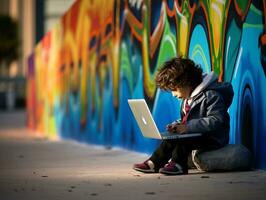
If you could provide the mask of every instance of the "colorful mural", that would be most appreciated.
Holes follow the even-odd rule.
[[[159,141],[143,138],[128,106],[127,99],[134,98],[145,98],[160,129],[164,129],[165,125],[179,117],[180,102],[169,93],[161,91],[155,87],[154,77],[158,68],[163,62],[176,55],[185,55],[199,63],[205,72],[215,71],[221,81],[228,81],[232,83],[235,93],[234,99],[229,111],[231,119],[230,143],[241,143],[247,146],[254,154],[256,167],[266,169],[266,96],[262,89],[266,86],[266,2],[262,0],[144,0],[78,0],[36,47],[33,53],[29,58],[28,75],[28,126],[50,137],[72,138],[79,141],[109,146],[117,146],[141,152],[152,152]]]

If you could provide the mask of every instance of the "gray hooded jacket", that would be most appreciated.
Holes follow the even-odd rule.
[[[225,82],[219,83],[217,77],[213,72],[208,75],[203,75],[203,79],[202,83],[195,88],[191,95],[190,110],[188,114],[186,125],[187,125],[187,133],[200,132],[204,134],[207,138],[215,142],[219,146],[223,146],[227,144],[229,140],[230,117],[227,111],[232,102],[233,96],[234,94],[231,83]],[[183,111],[181,111],[182,118],[184,115]],[[183,109],[184,100],[182,103],[182,107]]]

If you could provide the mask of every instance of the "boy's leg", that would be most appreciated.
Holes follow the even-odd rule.
[[[202,137],[197,137],[195,138],[183,139],[177,140],[175,145],[172,151],[171,160],[164,167],[159,170],[159,172],[168,175],[178,175],[187,174],[188,172],[188,166],[187,164],[188,160],[188,156],[193,149],[197,149],[205,146],[204,144],[205,142]]]
[[[204,137],[195,137],[197,138],[193,138],[181,140],[177,141],[177,145],[175,147],[172,152],[172,161],[173,161],[181,165],[184,170],[187,170],[188,168],[188,163],[187,165],[189,153],[190,154],[192,151],[192,150],[199,149],[205,149],[207,150],[219,148],[218,144],[215,144],[214,141],[211,141]]]
[[[177,140],[163,140],[161,144],[159,145],[150,158],[150,160],[154,163],[155,167],[159,169],[160,168],[164,166],[169,160],[172,156],[173,151],[176,147],[178,143]]]
[[[133,169],[146,173],[150,173],[159,172],[159,169],[165,165],[172,156],[172,152],[175,147],[177,144],[178,143],[174,140],[163,140],[161,144],[159,145],[150,158],[142,163],[138,163],[133,165]]]

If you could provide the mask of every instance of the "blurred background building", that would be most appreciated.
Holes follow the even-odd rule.
[[[1,18],[0,25],[2,27],[1,32],[1,38],[7,43],[11,43],[9,40],[16,43],[12,46],[13,56],[10,57],[11,54],[7,52],[4,45],[0,45],[3,59],[0,59],[0,110],[11,110],[17,108],[25,108],[25,94],[27,57],[32,53],[35,45],[40,41],[43,36],[63,14],[73,4],[74,0],[1,0],[0,5],[0,14]],[[6,26],[12,27],[16,30],[11,30]],[[9,39],[7,40],[3,35],[4,33]],[[10,31],[13,33],[11,38]]]

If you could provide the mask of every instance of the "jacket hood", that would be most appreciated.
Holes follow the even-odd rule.
[[[218,78],[213,71],[209,74],[203,74],[203,80],[194,90],[191,95],[191,98],[195,97],[200,93],[205,90],[214,90],[221,94],[224,100],[227,107],[227,108],[231,105],[234,93],[233,90],[231,83],[227,82],[218,82]]]

